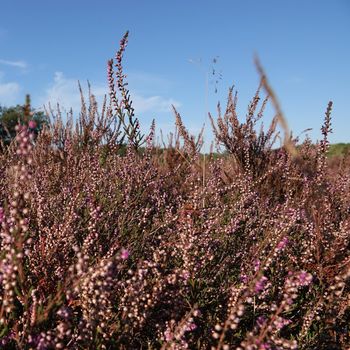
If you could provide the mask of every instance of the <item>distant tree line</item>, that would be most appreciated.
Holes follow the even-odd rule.
[[[15,128],[17,124],[24,124],[29,123],[28,126],[33,130],[35,137],[40,131],[44,126],[49,123],[49,118],[41,111],[37,111],[32,108],[26,112],[27,105],[18,105],[9,107],[5,107],[0,105],[0,141],[3,146],[8,146],[14,138],[16,136],[16,132]]]

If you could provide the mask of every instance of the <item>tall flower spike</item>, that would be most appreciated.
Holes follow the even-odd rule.
[[[109,92],[113,108],[119,121],[119,125],[122,125],[124,130],[124,134],[128,139],[130,145],[136,149],[143,144],[144,135],[141,134],[138,120],[135,116],[135,110],[133,108],[129,90],[127,88],[128,83],[125,80],[126,76],[123,71],[122,60],[127,45],[129,32],[127,31],[121,39],[119,49],[115,56],[116,64],[113,59],[109,60],[107,64],[107,72],[109,88]],[[117,89],[120,94],[120,102],[117,97]],[[114,73],[114,67],[116,67],[115,78],[113,77]]]

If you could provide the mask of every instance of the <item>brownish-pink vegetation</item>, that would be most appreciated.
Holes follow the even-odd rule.
[[[90,92],[88,104],[82,98],[82,111],[75,127],[71,117],[66,124],[58,113],[33,142],[30,125],[19,125],[16,140],[0,154],[0,344],[3,349],[320,349],[346,349],[350,348],[349,323],[349,296],[350,180],[348,163],[328,165],[326,157],[332,103],[328,105],[320,143],[314,145],[308,140],[297,146],[298,140],[288,138],[280,149],[272,148],[277,134],[276,124],[283,117],[279,114],[268,129],[257,132],[256,124],[262,117],[268,98],[261,103],[260,88],[249,106],[245,121],[241,122],[236,113],[237,95],[230,91],[227,106],[212,122],[215,136],[226,152],[222,157],[207,156],[205,160],[200,153],[203,137],[193,138],[175,110],[177,133],[163,149],[154,145],[155,123],[146,139],[142,137],[125,81],[121,61],[128,39],[125,35],[115,63],[108,61],[108,74],[111,102],[98,111],[94,97]],[[263,75],[261,87],[271,95]]]

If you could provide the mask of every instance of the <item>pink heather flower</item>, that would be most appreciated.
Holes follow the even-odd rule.
[[[268,279],[266,278],[268,277],[262,276],[261,278],[256,284],[254,289],[255,293],[257,293],[261,292],[264,288]]]
[[[5,215],[4,214],[4,210],[1,206],[0,208],[0,222],[1,224],[4,220]]]
[[[181,275],[182,278],[187,281],[190,277],[190,273],[189,272],[184,270]]]
[[[192,323],[191,323],[186,327],[186,331],[192,331],[196,329],[197,328],[196,324]]]
[[[259,316],[257,319],[257,325],[260,327],[262,327],[266,321],[266,317],[262,316]]]
[[[308,273],[305,271],[301,271],[298,276],[298,278],[300,286],[306,286],[310,284],[312,280],[312,275]]]
[[[0,339],[0,344],[1,346],[5,346],[8,345],[9,341],[14,338],[15,334],[16,333],[12,330],[8,333],[9,334],[5,336]]]
[[[277,251],[278,249],[279,251],[284,249],[287,245],[289,242],[288,238],[286,237],[285,237],[278,243],[277,247]]]
[[[128,258],[130,254],[130,252],[126,249],[122,248],[121,253],[120,255],[121,259],[125,260],[128,259]]]
[[[261,263],[259,259],[256,259],[254,262],[254,270],[255,272],[259,270]]]
[[[285,326],[290,324],[291,322],[291,320],[282,318],[283,317],[278,317],[276,321],[275,319],[275,325],[278,330],[282,329]]]
[[[245,274],[241,274],[240,279],[242,283],[247,283],[248,281],[248,276]]]
[[[36,122],[34,120],[30,120],[28,124],[29,128],[31,129],[35,129],[36,127]]]
[[[198,317],[202,315],[201,311],[197,309],[198,310],[194,310],[193,315],[193,316]]]
[[[167,342],[172,340],[173,338],[173,334],[170,330],[166,330],[164,333],[165,337],[165,339]]]

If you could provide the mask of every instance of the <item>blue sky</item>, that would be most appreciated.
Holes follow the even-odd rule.
[[[31,94],[33,105],[38,108],[50,101],[53,105],[58,101],[65,108],[73,107],[75,114],[79,113],[78,79],[86,87],[87,79],[92,83],[92,90],[99,98],[107,92],[106,63],[116,52],[120,39],[126,30],[131,31],[124,64],[135,105],[142,126],[147,131],[153,117],[159,127],[166,133],[173,129],[174,117],[169,105],[175,104],[191,132],[197,132],[206,120],[206,140],[211,139],[208,121],[205,116],[208,109],[215,117],[217,102],[226,103],[228,87],[234,84],[239,94],[239,110],[242,120],[245,116],[246,108],[257,87],[259,79],[253,60],[254,54],[257,53],[281,104],[293,133],[298,134],[309,127],[314,129],[308,134],[314,139],[321,137],[319,131],[327,104],[330,99],[334,101],[332,142],[350,142],[349,102],[350,96],[350,2],[346,0],[315,0],[217,1],[115,0],[62,0],[58,1],[36,0],[1,0],[0,45],[0,105],[23,103],[26,92]],[[214,69],[223,75],[216,87],[211,74],[212,59],[218,57]],[[209,72],[208,102],[206,106],[205,74]],[[268,109],[265,120],[266,125],[271,119],[274,110]]]

